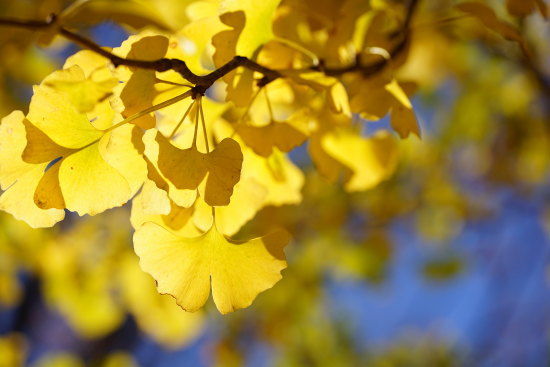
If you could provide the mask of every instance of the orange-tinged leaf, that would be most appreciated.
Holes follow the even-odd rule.
[[[167,192],[170,199],[174,201],[179,206],[188,208],[192,206],[196,199],[198,194],[198,189],[179,189],[161,173],[158,167],[159,145],[156,140],[157,132],[152,129],[145,132],[143,136],[143,141],[145,145],[145,149],[144,151],[146,158],[148,174],[148,179],[154,182],[158,188]]]
[[[391,114],[391,125],[394,130],[399,134],[402,139],[406,138],[412,133],[419,137],[421,136],[420,129],[417,121],[416,116],[412,108],[408,108],[400,104],[397,104],[392,107]]]
[[[199,152],[195,145],[186,149],[180,149],[176,147],[167,139],[158,133],[156,139],[159,146],[158,165],[160,172],[179,189],[196,189],[205,180],[203,196],[205,201],[212,206],[219,206],[228,205],[235,185],[239,181],[243,157],[238,143],[229,137],[221,141],[213,151],[207,154]]]

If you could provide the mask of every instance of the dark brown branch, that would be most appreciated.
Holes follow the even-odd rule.
[[[200,76],[193,73],[187,66],[184,60],[164,58],[150,61],[125,58],[117,56],[101,47],[91,40],[80,35],[62,26],[58,26],[57,31],[61,36],[86,49],[88,49],[106,58],[116,67],[121,65],[143,69],[154,70],[160,72],[171,70],[178,72],[184,78],[190,82],[205,89],[209,87],[216,81],[235,69],[241,66],[261,73],[271,81],[281,77],[280,73],[260,65],[246,57],[236,56],[226,64],[206,75]],[[4,25],[11,26],[33,30],[43,30],[56,26],[55,22],[56,20],[55,16],[51,16],[49,20],[44,21],[26,20],[5,18],[0,19],[0,25]]]
[[[171,70],[178,72],[181,76],[197,87],[197,92],[202,93],[218,80],[238,67],[243,67],[263,74],[263,78],[258,82],[258,86],[263,86],[283,76],[279,71],[270,69],[242,56],[237,56],[219,68],[206,75],[201,76],[193,73],[183,60],[166,58],[150,61],[125,58],[116,55],[101,47],[91,40],[55,23],[57,19],[53,14],[47,21],[26,20],[7,18],[0,18],[0,25],[12,26],[32,30],[45,30],[49,28],[56,29],[56,32],[65,38],[108,59],[116,67],[121,65],[160,72]],[[368,65],[362,65],[358,55],[354,64],[344,67],[328,68],[323,63],[310,69],[321,71],[330,76],[338,76],[350,72],[361,72],[365,77],[376,73],[386,66],[389,60],[384,60]],[[399,33],[402,39],[390,53],[392,59],[403,51],[407,43],[411,19],[417,4],[419,0],[411,0],[407,12],[403,26]]]

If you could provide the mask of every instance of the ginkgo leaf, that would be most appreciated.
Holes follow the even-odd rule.
[[[94,81],[102,81],[110,79],[113,75],[113,67],[109,59],[90,50],[81,50],[67,58],[63,66],[63,69],[69,69],[76,65],[82,70],[86,78],[88,78]]]
[[[267,0],[259,2],[251,0],[223,0],[220,5],[220,18],[223,23],[230,27],[230,29],[221,31],[212,38],[212,43],[216,50],[213,56],[214,64],[219,67],[232,59],[236,55],[255,58],[260,47],[270,40],[273,36],[271,26],[275,11],[281,0]],[[252,99],[254,79],[252,70],[247,69],[237,74],[234,70],[223,78],[228,83],[226,100],[231,100],[238,106],[244,107]]]
[[[218,15],[219,5],[217,2],[207,1],[195,1],[188,6],[186,10],[192,21],[183,28],[181,34],[186,37],[186,41],[191,42],[193,46],[188,52],[184,47],[186,55],[185,61],[191,70],[197,73],[204,73],[208,72],[204,64],[205,54],[213,36],[227,28],[221,21]]]
[[[110,208],[124,204],[140,186],[145,177],[145,166],[139,166],[140,162],[138,157],[130,149],[126,149],[123,154],[118,156],[118,167],[132,167],[127,172],[127,177],[132,179],[133,188],[129,187],[129,181],[106,161],[100,151],[101,150],[114,161],[117,157],[112,156],[116,149],[113,145],[114,137],[110,134],[105,135],[99,140],[81,149],[69,150],[57,146],[30,123],[27,132],[34,131],[22,157],[26,160],[47,165],[51,160],[58,157],[43,174],[37,185],[34,195],[34,200],[39,207],[45,209],[55,208],[60,209],[65,208],[77,212],[81,215],[88,214],[94,215]],[[38,153],[43,146],[45,152],[51,152],[49,157]],[[111,143],[111,148],[106,147]]]
[[[65,94],[43,85],[34,87],[34,94],[32,98],[27,117],[28,120],[57,144],[63,147],[72,149],[81,148],[99,139],[104,133],[96,129],[90,122],[85,114],[81,113],[68,97]],[[68,78],[77,81],[85,77],[82,71],[77,65],[75,67],[54,73],[61,74],[65,74]]]
[[[100,213],[108,209],[125,204],[133,194],[132,189],[123,175],[105,161],[100,152],[100,145],[105,145],[108,137],[104,137],[100,141],[78,150],[56,162],[43,174],[34,194],[35,203],[43,209],[56,208],[66,208],[71,211],[75,211],[80,215],[88,214],[93,215]]]
[[[412,108],[408,108],[400,104],[396,104],[392,107],[391,114],[391,125],[394,130],[399,134],[402,139],[406,138],[412,133],[419,137],[420,137],[420,128],[419,128],[416,116]]]
[[[347,90],[339,80],[332,77],[328,76],[321,72],[286,72],[285,74],[289,76],[298,83],[306,85],[320,92],[325,92],[327,100],[333,113],[341,113],[351,117],[351,112]]]
[[[148,179],[155,183],[158,188],[168,193],[169,198],[175,202],[179,206],[188,208],[194,204],[198,194],[198,190],[194,189],[179,189],[169,180],[163,176],[158,167],[159,145],[156,140],[157,132],[152,129],[145,132],[143,136],[144,149],[147,165]]]
[[[359,113],[364,118],[368,120],[379,120],[391,111],[391,126],[399,134],[401,138],[406,138],[412,133],[420,137],[420,128],[416,119],[412,104],[409,97],[417,87],[412,83],[399,82],[394,78],[389,79],[385,77],[376,77],[361,82],[353,86],[354,91],[351,103],[351,108],[355,113]]]
[[[257,154],[251,149],[244,144],[242,144],[243,161],[241,175],[241,180],[245,181],[251,179],[262,186],[266,191],[266,195],[263,202],[262,207],[271,205],[276,206],[298,204],[302,199],[301,191],[305,180],[303,172],[295,165],[291,161],[287,155],[275,148],[268,157],[264,157]],[[217,139],[222,139],[231,135],[232,127],[221,119],[215,126]]]
[[[241,228],[244,225],[253,218],[260,209],[265,205],[268,192],[265,187],[253,178],[246,178],[239,181],[235,186],[230,205],[216,208],[216,219],[217,227],[224,235],[231,236],[236,234]],[[192,219],[195,225],[205,233],[213,224],[212,208],[200,198],[195,204]]]
[[[389,111],[395,98],[384,88],[392,80],[388,80],[385,76],[379,76],[364,80],[358,79],[355,83],[351,85],[352,93],[351,91],[352,97],[350,102],[351,112],[358,113],[363,117],[370,120],[376,120],[385,116]]]
[[[394,79],[384,87],[394,98],[391,109],[391,126],[403,139],[408,137],[412,133],[419,137],[421,136],[420,130],[412,104],[409,99],[409,95],[413,94],[413,91],[417,89],[415,83],[399,83]]]
[[[157,203],[151,202],[152,197],[148,197],[147,181],[142,190],[132,201],[132,207],[130,219],[132,226],[136,229],[140,228],[145,222],[151,222],[167,228],[183,236],[197,236],[205,232],[198,229],[194,224],[192,218],[195,213],[195,205],[187,208],[181,207],[171,201],[166,196],[167,204],[167,208],[164,208],[164,198],[162,198],[162,208]],[[154,190],[154,183],[148,187]],[[158,190],[162,192],[166,193],[162,190]]]
[[[4,192],[0,197],[0,209],[12,214],[16,218],[22,220],[34,228],[43,227],[50,227],[64,218],[64,211],[56,209],[43,210],[36,205],[33,198],[34,192],[46,168],[47,163],[37,164],[29,164],[21,159],[26,143],[25,137],[24,114],[19,111],[15,111],[2,119],[0,127],[0,186]]]
[[[140,112],[152,106],[154,99],[158,94],[155,86],[157,79],[155,70],[134,69],[136,70],[120,71],[119,76],[125,83],[120,85],[119,96],[125,109],[121,112],[124,118]],[[146,33],[138,35],[132,36],[113,52],[123,57],[141,60],[156,60],[165,56],[168,49],[169,41],[167,37],[159,35],[151,35]],[[155,127],[155,118],[151,115],[147,115],[133,121],[133,123],[145,129],[149,129]]]
[[[272,154],[274,147],[284,152],[288,152],[300,145],[307,139],[307,135],[299,129],[286,122],[278,122],[274,121],[270,124],[265,126],[259,127],[244,125],[239,125],[237,128],[238,133],[247,146],[251,148],[258,154],[266,157]]]
[[[51,162],[59,158],[73,153],[76,149],[65,148],[57,144],[52,140],[47,135],[26,119],[23,120],[24,129],[26,136],[26,145],[22,154],[22,157],[25,162],[35,164],[40,163]]]
[[[395,139],[388,132],[381,131],[369,138],[362,137],[350,131],[337,131],[333,133],[325,135],[321,143],[325,150],[329,154],[336,160],[350,168],[354,172],[346,182],[345,187],[347,191],[361,191],[369,189],[377,185],[382,181],[391,176],[395,169],[397,164],[397,145]]]
[[[146,178],[147,174],[147,165],[139,149],[139,145],[142,144],[142,131],[139,127],[132,124],[126,124],[115,129],[107,133],[104,139],[104,144],[100,144],[100,150],[102,158],[125,178],[131,190],[132,196],[139,190]]]
[[[131,125],[121,126],[112,131],[102,131],[95,128],[87,119],[87,115],[81,112],[71,103],[70,89],[63,93],[45,85],[41,85],[35,88],[35,94],[31,102],[27,126],[27,145],[23,154],[23,159],[28,162],[50,164],[37,185],[34,195],[35,202],[41,209],[64,208],[77,212],[81,215],[88,214],[93,215],[116,206],[122,205],[132,197],[144,181],[146,174],[146,165],[135,145],[135,139]],[[82,78],[83,74],[77,65],[58,73],[65,73],[64,79]]]
[[[333,182],[337,181],[340,177],[345,182],[352,176],[352,170],[327,152],[322,143],[325,134],[314,134],[309,141],[308,151],[315,166],[317,171],[325,178]]]
[[[37,206],[42,209],[64,209],[66,206],[59,182],[59,172],[60,164],[54,164],[43,172],[34,192],[34,201]]]
[[[243,166],[242,179],[252,178],[261,185],[266,188],[267,192],[264,202],[264,206],[271,205],[277,206],[295,204],[299,203],[302,199],[302,195],[301,191],[305,180],[303,172],[295,165],[291,161],[285,154],[275,149],[272,154],[266,158],[257,155],[250,150],[245,150]]]
[[[260,2],[252,0],[222,0],[220,8],[220,14],[225,14],[225,18],[221,20],[228,23],[235,23],[227,20],[239,17],[243,13],[242,26],[242,30],[239,35],[235,50],[237,55],[252,57],[257,50],[259,46],[263,45],[273,37],[271,26],[271,21],[274,17],[275,11],[281,0],[268,0]]]
[[[60,163],[59,179],[62,192],[68,209],[78,212],[81,215],[88,213],[92,215],[96,214],[113,207],[123,205],[132,195],[130,187],[127,180],[115,169],[105,161],[100,151],[105,139],[103,138],[100,142],[83,149],[78,152],[63,159]],[[87,199],[96,197],[94,201]]]
[[[242,163],[242,154],[239,144],[232,139],[228,138],[220,142],[212,152],[206,154],[199,152],[195,145],[186,149],[180,149],[176,147],[167,139],[157,133],[156,140],[159,146],[158,165],[160,172],[179,189],[196,189],[205,180],[203,196],[205,201],[212,206],[221,206],[229,204],[230,198],[233,192],[233,188],[239,180]]]
[[[398,103],[409,109],[412,109],[412,105],[407,95],[403,90],[397,81],[397,80],[393,79],[390,83],[386,84],[384,88],[396,99]]]
[[[214,302],[219,311],[224,314],[249,306],[260,292],[270,288],[281,279],[280,271],[287,267],[283,250],[289,240],[288,234],[282,230],[246,242],[238,243],[228,240],[214,227],[201,236],[193,238],[181,237],[154,223],[146,223],[134,233],[134,248],[140,259],[140,265],[144,271],[152,275],[157,282],[157,288],[160,293],[172,295],[180,306],[187,311],[196,311],[204,305],[208,298],[211,287]]]
[[[171,202],[166,191],[158,188],[154,182],[148,179],[146,179],[141,189],[141,192],[132,199],[132,206],[138,206],[140,211],[144,215],[165,215],[170,213],[171,207]],[[145,222],[133,221],[131,216],[131,222],[135,229]]]
[[[70,103],[80,112],[90,112],[98,103],[107,99],[112,93],[114,87],[118,84],[118,80],[113,77],[99,81],[96,81],[86,78],[83,70],[77,65],[75,65],[61,72],[54,72],[44,80],[42,84],[65,94],[70,98]]]

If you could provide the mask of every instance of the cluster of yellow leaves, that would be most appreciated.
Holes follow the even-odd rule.
[[[187,81],[173,71],[161,73],[122,66],[115,68],[106,59],[84,50],[69,58],[62,69],[51,74],[35,87],[27,116],[17,110],[3,119],[0,128],[0,184],[4,192],[0,198],[0,208],[34,227],[48,227],[63,219],[67,210],[82,215],[94,215],[132,201],[131,222],[135,229],[134,244],[142,269],[156,278],[159,292],[172,295],[184,310],[195,311],[205,304],[211,289],[215,304],[222,314],[250,305],[258,293],[275,285],[286,265],[284,251],[290,236],[277,228],[265,235],[242,243],[230,239],[264,207],[300,204],[305,176],[286,154],[307,141],[309,153],[318,171],[329,180],[340,181],[350,192],[370,189],[391,176],[398,162],[398,144],[388,131],[365,137],[357,122],[358,116],[374,121],[390,114],[392,127],[403,138],[421,133],[410,101],[415,85],[395,77],[399,62],[388,57],[393,41],[380,28],[380,24],[400,25],[393,12],[384,7],[371,7],[361,1],[323,2],[321,7],[314,1],[199,0],[188,4],[188,23],[178,32],[169,35],[146,31],[130,38],[112,52],[118,56],[152,61],[164,57],[183,59],[196,73],[204,73],[240,54],[282,72],[283,77],[261,88],[255,81],[262,75],[240,68],[224,76],[225,90],[216,83],[207,97],[193,95]],[[320,62],[316,54],[341,67],[360,54],[366,61],[382,57],[385,63],[378,74],[369,77],[357,72],[338,79],[307,67]],[[61,13],[60,24],[70,24],[90,9],[97,15],[106,6],[104,1],[79,2]],[[108,286],[108,277],[95,273],[88,284],[93,290]],[[72,264],[61,264],[59,274],[51,274],[62,284]],[[95,309],[110,313],[115,324],[120,319],[107,303]],[[136,7],[135,21],[139,23],[143,7]],[[65,302],[77,301],[67,293]],[[118,4],[124,10],[130,1]]]

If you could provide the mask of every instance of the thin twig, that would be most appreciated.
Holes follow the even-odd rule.
[[[311,67],[310,70],[320,71],[329,76],[338,76],[352,72],[359,72],[366,77],[376,74],[386,67],[391,60],[394,59],[405,50],[410,40],[410,36],[411,22],[414,14],[419,4],[419,0],[410,0],[408,5],[403,23],[399,30],[392,35],[392,37],[401,37],[400,41],[393,49],[389,51],[390,58],[384,58],[370,64],[364,65],[361,61],[361,57],[359,53],[357,54],[353,63],[347,66],[334,68],[326,67],[324,60],[320,60],[319,65]]]

